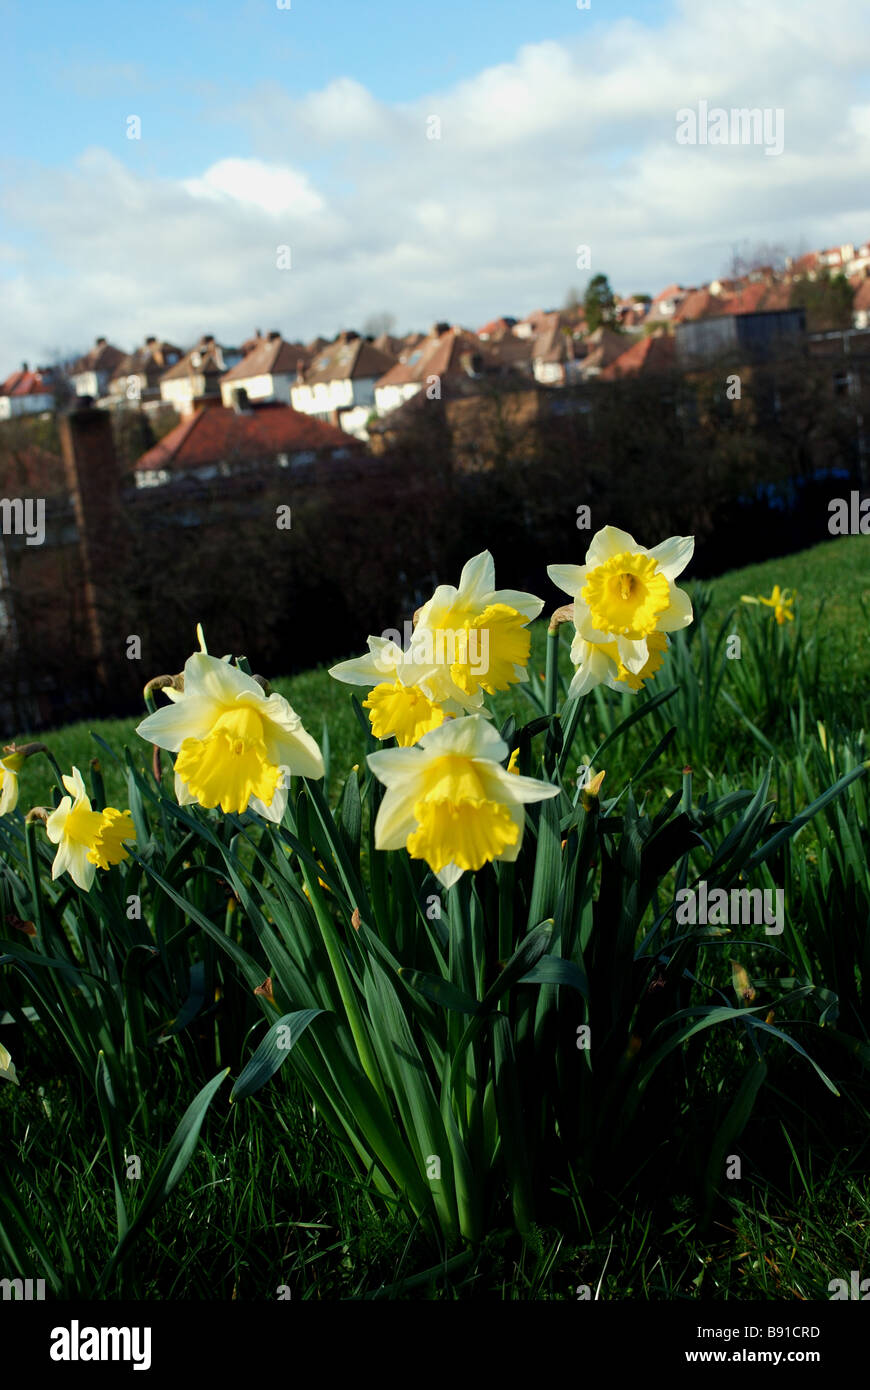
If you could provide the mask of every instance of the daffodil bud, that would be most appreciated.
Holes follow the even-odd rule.
[[[552,635],[556,633],[561,625],[566,622],[573,622],[574,616],[574,605],[571,603],[562,606],[555,610],[550,618],[548,628],[548,634]]]
[[[606,771],[602,770],[592,777],[581,790],[581,803],[585,811],[590,811],[598,808],[600,790]]]

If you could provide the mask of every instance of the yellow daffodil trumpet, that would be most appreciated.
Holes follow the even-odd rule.
[[[508,755],[509,747],[481,714],[454,718],[424,735],[415,747],[384,750],[368,755],[369,766],[386,788],[375,826],[375,846],[382,850],[406,848],[411,857],[424,859],[446,888],[456,882],[465,870],[475,870],[494,860],[514,861],[519,853],[524,827],[524,804],[559,795],[558,787],[524,776],[502,765]]]

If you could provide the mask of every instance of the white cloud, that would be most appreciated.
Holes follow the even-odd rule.
[[[823,7],[796,6],[789,0],[734,0],[727,7],[684,0],[667,25],[652,32],[636,21],[599,22],[570,42],[545,41],[520,48],[513,60],[413,102],[388,106],[347,76],[301,98],[268,83],[224,113],[255,155],[242,159],[217,148],[210,164],[177,181],[154,176],[146,160],[134,169],[104,150],[86,150],[72,169],[17,171],[1,193],[6,244],[21,230],[19,260],[4,256],[0,362],[36,358],[51,345],[82,347],[100,332],[128,348],[152,331],[188,344],[204,330],[237,341],[265,322],[297,338],[359,325],[375,310],[390,309],[405,329],[444,319],[476,325],[499,313],[552,305],[589,276],[575,265],[578,243],[592,248],[592,272],[605,271],[617,289],[654,291],[675,279],[689,285],[722,272],[736,242],[779,244],[792,251],[870,237],[870,119],[865,82],[870,56],[870,12],[863,0],[831,0]],[[761,147],[676,145],[676,112],[703,99],[713,106],[782,108],[785,151],[769,158]],[[277,245],[291,245],[293,270],[276,269]],[[427,117],[441,118],[441,139],[427,139]]]
[[[287,214],[298,217],[305,217],[323,209],[323,200],[312,187],[306,175],[288,168],[279,168],[255,159],[226,158],[210,166],[201,177],[183,181],[182,186],[195,197],[211,199],[219,202],[227,199],[256,208],[272,215]]]

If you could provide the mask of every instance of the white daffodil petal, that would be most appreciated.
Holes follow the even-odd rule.
[[[506,846],[499,857],[500,861],[511,863],[516,861],[521,849],[524,831],[525,815],[522,804],[515,804],[507,803],[506,809],[512,821],[517,825],[519,833],[514,844]]]
[[[219,716],[224,712],[224,706],[212,697],[199,694],[191,694],[173,704],[162,707],[152,714],[145,717],[136,728],[137,735],[167,751],[177,752],[186,738],[202,739],[206,736]]]
[[[691,559],[694,551],[694,537],[673,536],[649,550],[648,554],[656,559],[660,571],[672,582],[685,568]]]
[[[367,760],[369,766],[377,778],[388,788],[400,787],[403,783],[416,782],[421,771],[430,760],[418,744],[411,747],[383,749],[378,750],[368,755]]]
[[[633,674],[637,674],[647,662],[649,658],[648,644],[646,638],[632,640],[620,635],[616,639],[617,647],[622,665]]]
[[[499,764],[485,764],[478,760],[474,760],[474,765],[488,799],[510,806],[538,802],[558,796],[560,789],[556,786],[538,779],[527,777],[508,771]]]
[[[690,596],[683,590],[672,586],[670,608],[658,619],[658,629],[665,633],[681,629],[691,624],[693,617],[693,610]]]
[[[553,584],[560,588],[572,597],[579,594],[586,581],[588,567],[584,565],[580,566],[572,564],[552,564],[547,566],[547,573]]]
[[[50,841],[56,844],[62,839],[64,824],[72,808],[72,800],[70,796],[64,796],[58,806],[46,820],[46,832]]]
[[[196,804],[196,799],[177,773],[174,774],[174,786],[176,798],[179,805],[183,806],[185,805]]]
[[[634,553],[647,553],[643,547],[639,547],[632,536],[619,528],[607,525],[596,533],[591,542],[585,560],[586,568],[594,568],[604,563],[613,556],[627,551]]]
[[[443,868],[436,876],[443,886],[447,889],[451,888],[461,877],[464,871],[453,862]]]
[[[0,1077],[16,1085],[20,1084],[17,1080],[16,1073],[16,1069],[12,1061],[11,1056],[7,1049],[0,1043]]]
[[[494,561],[490,552],[486,550],[466,562],[461,573],[459,587],[460,600],[476,602],[484,602],[487,595],[492,593],[495,580]]]
[[[417,822],[414,812],[417,792],[415,787],[395,786],[387,789],[380,806],[375,824],[375,847],[380,850],[395,850],[405,847],[409,835],[416,829]]]
[[[508,755],[508,747],[493,725],[476,714],[461,718],[447,721],[439,727],[428,732],[419,740],[419,747],[428,753],[444,754],[449,753],[472,758],[485,758],[499,762]]]
[[[265,720],[264,725],[264,738],[268,759],[274,765],[289,767],[293,774],[317,780],[324,776],[324,768],[321,751],[315,739],[305,731],[300,722],[294,732],[290,732],[272,720]]]
[[[487,605],[501,604],[514,609],[528,619],[532,620],[539,616],[544,606],[544,601],[529,593],[510,589],[505,589],[492,592],[487,597]]]

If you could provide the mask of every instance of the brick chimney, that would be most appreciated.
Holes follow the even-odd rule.
[[[107,687],[107,656],[116,660],[123,649],[123,635],[114,629],[109,612],[118,605],[112,582],[119,541],[120,505],[120,480],[109,412],[90,407],[82,408],[80,401],[76,407],[58,420],[66,482],[74,507],[83,574],[86,612],[91,639],[91,653],[97,678],[102,687]]]

